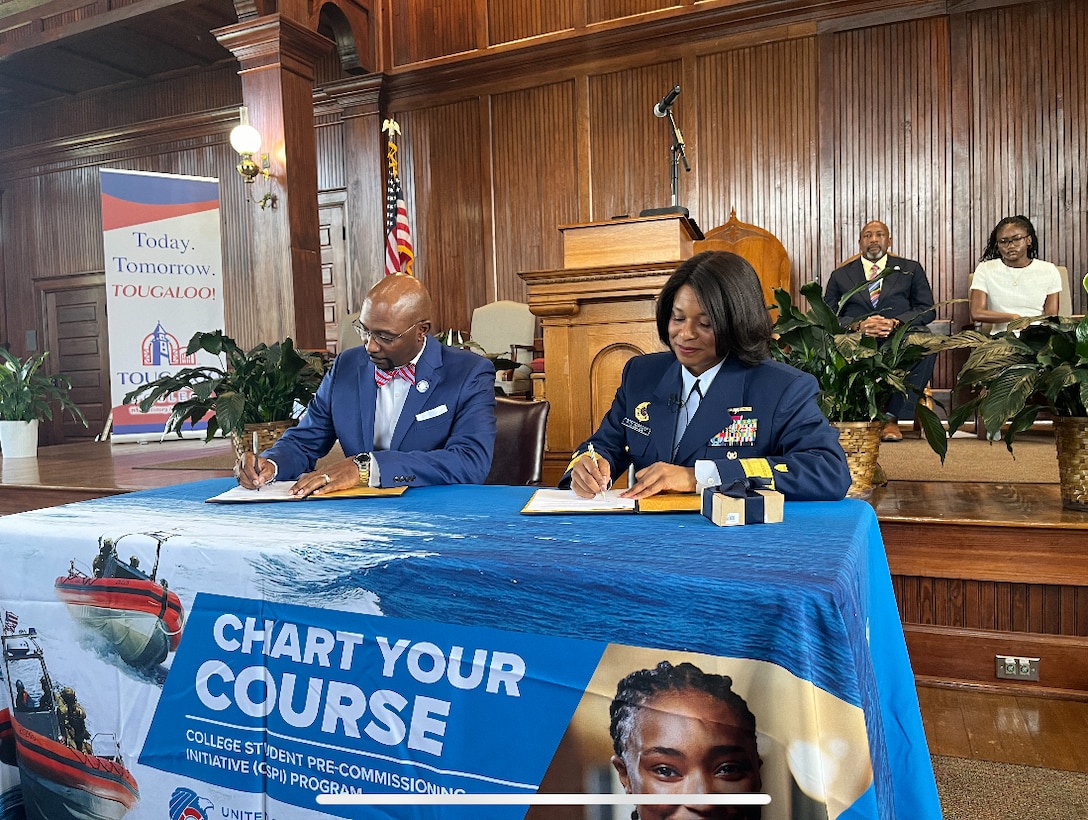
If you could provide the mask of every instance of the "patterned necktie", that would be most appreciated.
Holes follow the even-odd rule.
[[[879,274],[879,265],[873,264],[870,270],[868,278],[869,280],[868,288],[872,304],[875,308],[878,304],[881,292],[881,280],[876,278]]]
[[[387,385],[395,378],[399,378],[411,384],[415,384],[416,379],[415,376],[416,367],[414,363],[407,364],[388,371],[375,367],[375,382],[378,387],[383,387]]]

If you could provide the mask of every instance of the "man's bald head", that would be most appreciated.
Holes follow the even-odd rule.
[[[411,361],[420,351],[432,326],[433,305],[429,292],[419,280],[409,275],[397,274],[384,277],[365,296],[359,320],[365,329],[373,334],[365,346],[376,366],[388,370]],[[393,342],[380,342],[381,337],[394,338]]]

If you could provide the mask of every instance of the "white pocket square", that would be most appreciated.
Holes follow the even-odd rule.
[[[416,421],[423,421],[440,416],[448,412],[448,408],[444,403],[432,409],[423,412],[416,415]]]

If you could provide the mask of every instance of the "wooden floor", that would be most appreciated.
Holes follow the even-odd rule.
[[[1088,773],[1088,703],[1074,700],[1010,695],[970,690],[921,685],[917,691],[930,752],[936,754]]]

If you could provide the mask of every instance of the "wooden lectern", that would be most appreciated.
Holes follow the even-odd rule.
[[[634,356],[664,349],[657,335],[654,299],[679,262],[690,257],[697,231],[687,218],[677,215],[661,215],[559,227],[564,237],[564,268],[560,270],[523,272],[519,274],[527,285],[530,311],[542,320],[545,353],[544,394],[550,404],[543,482],[554,486],[564,472],[575,447],[589,437],[611,405],[626,362]]]

